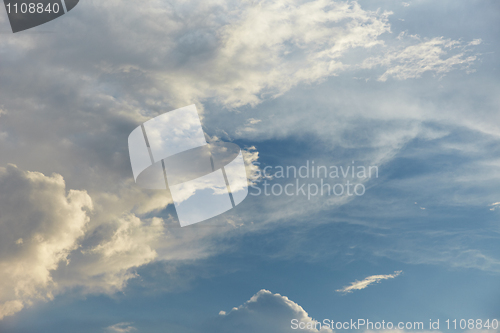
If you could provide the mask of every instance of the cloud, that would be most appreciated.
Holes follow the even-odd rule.
[[[402,271],[395,271],[394,274],[384,275],[376,275],[370,276],[361,281],[356,281],[352,283],[349,285],[335,291],[342,293],[351,293],[356,290],[361,290],[366,288],[370,285],[374,283],[378,283],[383,280],[392,279],[402,274]]]
[[[121,220],[117,229],[114,233],[110,240],[105,243],[100,244],[91,250],[92,252],[101,254],[105,258],[115,257],[116,259],[117,254],[124,255],[132,255],[141,261],[135,264],[134,266],[143,264],[143,261],[148,262],[152,260],[156,257],[156,253],[149,246],[141,247],[141,245],[149,243],[154,238],[161,237],[163,230],[163,221],[158,218],[153,218],[151,223],[149,226],[141,228],[142,224],[141,220],[133,215],[129,215]]]
[[[133,323],[126,322],[122,322],[113,325],[106,328],[106,331],[112,333],[128,333],[137,331],[137,329],[133,326]]]
[[[179,230],[167,231],[166,224],[177,223],[167,218],[140,218],[130,212],[131,208],[126,197],[122,197],[121,205],[105,205],[114,201],[98,195],[96,205],[87,191],[66,190],[66,183],[61,175],[46,176],[38,172],[23,171],[13,164],[5,168],[0,168],[0,235],[0,273],[2,277],[0,288],[0,319],[14,314],[38,301],[46,301],[69,289],[76,288],[85,293],[113,293],[124,288],[128,280],[137,276],[134,269],[151,262],[161,255],[161,260],[183,260],[200,258],[211,254],[206,249],[206,241],[189,244],[188,240],[202,239],[207,233],[188,232],[179,237]]]
[[[486,249],[478,249],[477,246],[471,245],[471,240],[483,240],[489,238],[483,231],[469,230],[463,232],[429,231],[413,232],[401,232],[390,247],[374,249],[374,254],[378,256],[390,258],[411,264],[423,264],[444,265],[455,268],[462,269],[476,269],[496,273],[500,273],[500,261],[497,256]],[[431,240],[439,240],[439,245],[428,242]],[[384,239],[385,244],[388,239]]]
[[[449,72],[455,67],[459,65],[466,69],[476,60],[476,56],[466,56],[467,52],[459,41],[438,37],[409,46],[401,50],[390,50],[381,57],[369,58],[363,62],[363,68],[369,68],[382,65],[388,69],[378,79],[378,81],[385,81],[391,77],[399,80],[403,80],[421,77],[424,72],[432,72],[436,74],[443,74]],[[479,45],[482,41],[477,39],[467,45]],[[458,48],[460,53],[448,55],[448,52]]]
[[[357,48],[369,48],[384,43],[376,38],[390,29],[387,18],[390,12],[381,13],[363,10],[356,2],[349,3],[328,1],[303,2],[299,1],[281,0],[279,1],[262,1],[245,8],[238,20],[224,27],[222,35],[223,45],[215,62],[217,72],[224,65],[224,84],[219,86],[217,94],[225,105],[238,106],[248,104],[254,105],[260,102],[260,95],[279,96],[300,82],[311,83],[345,70],[346,66],[338,59],[349,50]]]
[[[246,126],[240,129],[239,132],[250,132],[255,131],[255,128],[252,126],[261,122],[262,120],[259,119],[249,118],[246,123]]]
[[[11,315],[37,300],[53,299],[52,291],[58,286],[51,274],[61,265],[69,265],[69,254],[78,247],[78,241],[84,236],[90,213],[93,207],[91,199],[85,191],[66,190],[64,179],[56,173],[49,177],[40,173],[22,171],[14,165],[9,165],[5,168],[0,168],[0,217],[0,273],[2,277],[0,288],[0,319],[7,315]]]
[[[489,205],[489,206],[493,207],[489,209],[492,211],[494,211],[500,206],[500,202],[496,202]]]
[[[249,118],[248,120],[248,124],[250,125],[254,125],[259,123],[262,121],[259,119]]]
[[[365,10],[356,2],[280,0],[276,1],[207,1],[202,7],[192,1],[173,1],[169,5],[156,1],[147,8],[134,1],[109,1],[104,5],[91,1],[72,15],[77,24],[87,26],[87,34],[91,37],[77,43],[72,36],[64,35],[57,41],[51,41],[49,36],[39,39],[27,39],[22,43],[6,39],[5,44],[14,43],[9,48],[10,54],[23,53],[28,57],[37,56],[37,63],[44,63],[47,73],[66,72],[65,79],[57,75],[49,81],[61,80],[72,84],[64,89],[66,93],[71,92],[73,85],[80,84],[81,92],[89,93],[94,100],[101,100],[99,105],[114,109],[123,115],[138,119],[148,109],[155,111],[164,107],[184,106],[193,102],[201,103],[208,99],[214,99],[224,106],[234,108],[245,105],[256,105],[269,98],[279,96],[298,85],[315,83],[349,70],[358,71],[357,63],[352,63],[351,54],[361,61],[370,54],[379,54],[377,65],[390,67],[383,78],[390,75],[399,79],[413,77],[419,63],[412,65],[412,69],[401,68],[401,61],[408,61],[405,55],[412,52],[412,60],[425,59],[428,67],[441,73],[464,61],[459,57],[429,57],[430,47],[425,44],[401,52],[400,48],[387,50],[382,35],[391,33],[390,11]],[[46,49],[46,43],[65,51],[59,56],[55,56]],[[15,81],[20,73],[6,68],[3,74]],[[39,72],[32,85],[44,79],[45,73]],[[89,57],[82,57],[78,54],[88,49],[93,50]],[[88,27],[88,17],[94,17],[95,25]],[[135,32],[128,32],[131,24],[139,25]],[[33,51],[33,55],[24,49],[27,43]],[[8,63],[16,63],[17,58],[7,58]],[[66,61],[70,57],[80,60],[75,63]],[[433,40],[435,48],[442,47]],[[149,37],[144,39],[137,31]],[[390,57],[391,62],[381,61]]]
[[[390,12],[365,10],[357,2],[311,1],[186,1],[153,1],[146,6],[134,0],[100,2],[91,0],[81,4],[71,17],[51,22],[58,34],[26,34],[21,38],[5,34],[0,42],[2,58],[0,90],[1,108],[0,139],[2,143],[1,166],[13,161],[21,168],[7,169],[20,180],[12,192],[2,190],[2,196],[10,195],[9,207],[0,206],[0,212],[11,212],[12,219],[0,225],[0,242],[9,245],[2,270],[7,271],[0,313],[12,314],[38,299],[49,299],[57,293],[72,288],[94,293],[111,293],[124,288],[129,280],[137,276],[136,268],[155,261],[179,262],[205,258],[226,249],[214,239],[235,235],[218,229],[196,228],[180,231],[175,220],[164,209],[170,201],[163,193],[138,190],[132,182],[126,139],[131,130],[149,118],[178,106],[215,100],[217,106],[206,109],[204,123],[212,131],[228,132],[229,137],[259,141],[280,138],[296,138],[312,133],[332,147],[362,149],[365,160],[383,163],[391,159],[401,147],[416,137],[426,137],[430,130],[418,122],[439,117],[451,121],[472,121],[466,125],[479,127],[477,117],[450,117],[451,112],[437,111],[411,97],[392,91],[388,94],[352,91],[334,85],[318,96],[294,94],[307,101],[316,99],[316,104],[292,101],[291,105],[278,104],[249,109],[253,117],[228,112],[224,107],[231,109],[247,105],[253,106],[281,95],[300,85],[318,83],[347,71],[358,72],[363,61],[370,55],[370,68],[384,72],[381,77],[402,80],[423,75],[421,68],[441,74],[471,63],[457,41],[441,38],[421,42],[417,39],[391,41]],[[227,215],[221,220],[233,225],[256,221],[262,224],[296,218],[325,207],[325,203],[288,202],[286,210],[274,208],[283,206],[280,200],[273,203],[259,203],[259,208],[244,216]],[[43,193],[30,179],[36,176],[42,183],[55,184],[49,192]],[[258,150],[250,148],[243,152],[246,162],[257,162]],[[31,228],[39,224],[52,227],[35,239]],[[50,201],[44,208],[27,201],[31,196]],[[248,120],[251,131],[230,132]],[[19,279],[13,277],[15,262],[21,265]],[[488,118],[491,133],[497,132],[494,119]],[[27,252],[14,260],[9,251]],[[77,190],[64,194],[66,186]],[[365,133],[353,139],[351,133]],[[331,159],[324,164],[339,164]],[[454,116],[459,110],[452,107]]]
[[[74,284],[80,284],[85,287],[102,288],[104,292],[112,292],[123,289],[128,280],[137,276],[133,271],[130,271],[131,268],[139,267],[153,261],[158,255],[155,249],[164,237],[164,224],[162,219],[158,218],[153,218],[149,221],[145,220],[143,221],[134,215],[129,214],[115,221],[117,227],[109,237],[103,239],[101,243],[94,247],[82,252],[83,256],[87,258],[90,262],[81,266],[75,265],[74,269],[80,271],[82,277],[89,279],[85,282],[82,278],[81,282],[75,279]],[[100,287],[96,287],[99,280]]]
[[[109,206],[98,195],[95,200],[105,207],[117,211],[111,212],[103,212],[97,204],[85,237],[81,242],[79,250],[72,252],[70,265],[60,267],[54,274],[54,278],[58,283],[60,292],[69,289],[77,288],[84,293],[99,293],[112,294],[125,288],[129,280],[138,277],[137,268],[156,261],[170,262],[172,267],[182,265],[183,261],[190,261],[204,258],[213,254],[214,250],[210,248],[212,235],[221,229],[213,230],[209,228],[201,230],[194,228],[190,230],[181,229],[176,221],[169,215],[162,217],[147,217],[130,213],[134,205],[141,205],[142,198],[138,197],[139,201],[113,206],[111,200]],[[169,283],[161,287],[168,290],[170,285],[176,285],[175,277],[171,276]]]
[[[475,39],[467,44],[470,46],[474,46],[479,45],[483,42],[481,38],[477,38],[479,39]]]
[[[223,333],[227,332],[252,333],[256,332],[269,333],[287,333],[296,331],[291,328],[291,323],[293,319],[303,323],[313,325],[315,321],[309,315],[301,306],[284,296],[263,289],[256,294],[242,305],[234,308],[228,312],[221,311],[218,317],[209,323],[204,327],[203,332],[208,333]],[[313,328],[302,330],[300,331],[311,333],[315,332],[328,333],[333,333],[331,329],[323,327],[320,330]]]

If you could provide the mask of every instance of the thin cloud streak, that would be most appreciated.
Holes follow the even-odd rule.
[[[128,333],[137,331],[137,329],[131,325],[134,323],[125,322],[121,322],[123,323],[118,323],[114,325],[107,327],[107,332],[120,333]]]
[[[361,281],[357,281],[357,280],[349,285],[335,291],[346,294],[347,293],[351,293],[355,290],[361,290],[366,288],[370,285],[374,283],[378,283],[383,280],[392,279],[398,276],[404,272],[402,271],[395,271],[394,274],[384,275],[376,275],[370,276]]]

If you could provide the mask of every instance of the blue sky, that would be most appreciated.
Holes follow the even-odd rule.
[[[147,2],[86,0],[64,17],[28,31],[11,35],[6,15],[0,15],[0,275],[0,332],[298,332],[290,328],[291,319],[346,321],[359,318],[395,322],[441,320],[441,332],[446,319],[499,319],[500,230],[499,225],[500,141],[498,45],[500,5],[493,1],[363,1],[353,2],[280,0],[276,1],[155,1]],[[211,141],[232,141],[244,149],[248,172],[271,166],[303,166],[309,161],[324,166],[377,165],[380,176],[359,181],[367,188],[363,196],[248,196],[240,205],[222,215],[192,227],[180,228],[170,200],[163,192],[143,190],[134,185],[127,147],[127,135],[141,123],[162,113],[194,103],[199,110],[204,131]],[[297,180],[273,178],[266,181],[283,186]],[[349,293],[338,292],[348,286],[359,286]],[[320,179],[299,179],[308,184],[319,183]],[[345,180],[328,179],[332,185]],[[255,183],[262,189],[264,178]]]

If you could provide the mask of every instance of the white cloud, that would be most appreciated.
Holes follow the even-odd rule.
[[[495,211],[499,206],[500,208],[500,202],[496,202],[489,205],[489,206],[493,207],[489,209],[492,211]]]
[[[251,333],[257,332],[266,333],[287,333],[296,331],[291,328],[291,321],[294,319],[305,324],[314,325],[314,320],[302,307],[285,296],[278,294],[274,294],[267,290],[261,290],[242,305],[234,308],[228,312],[221,311],[216,319],[203,329],[205,333],[224,333],[228,332]],[[316,329],[305,329],[300,331],[310,333],[318,332],[325,333],[333,333],[331,329],[323,327],[320,330]],[[318,324],[317,328],[321,327]]]
[[[254,125],[260,123],[262,120],[259,119],[249,118],[247,122],[248,122],[249,125]]]
[[[141,118],[140,107],[157,109],[171,104],[175,107],[214,98],[227,107],[257,104],[266,99],[280,95],[301,83],[315,83],[348,70],[358,70],[350,55],[355,54],[354,58],[362,61],[369,54],[379,54],[380,59],[393,58],[394,64],[377,61],[380,66],[389,66],[388,74],[401,71],[399,67],[391,71],[392,67],[401,65],[404,55],[382,47],[386,44],[380,36],[391,32],[389,18],[392,12],[364,10],[357,2],[340,2],[328,0],[310,1],[288,0],[266,1],[208,1],[194,10],[192,1],[174,1],[169,5],[153,1],[147,9],[134,1],[117,2],[109,1],[105,5],[93,6],[91,2],[76,13],[89,17],[106,15],[106,19],[113,24],[91,28],[89,32],[94,38],[85,40],[98,56],[98,64],[85,59],[71,70],[85,77],[86,85],[101,86],[103,77],[110,80],[107,85],[112,90],[120,90],[131,95],[112,96],[101,90],[92,92],[93,98],[104,98],[108,105],[118,103],[116,111],[129,117]],[[427,65],[439,72],[448,71],[461,60],[454,58],[428,58],[427,48],[415,48],[405,50],[428,60]],[[146,40],[135,33],[121,34],[131,27],[131,23],[145,25],[139,29],[149,36]],[[63,39],[61,47],[75,53],[82,45]],[[55,70],[60,67],[39,54],[38,61],[48,62],[47,66]],[[29,40],[33,48],[43,48],[43,41]],[[102,48],[103,37],[113,50]],[[398,75],[399,79],[411,77],[407,75]],[[135,80],[140,78],[139,87]]]
[[[49,177],[39,173],[22,171],[12,164],[4,168],[0,168],[0,212],[0,273],[2,280],[0,287],[0,319],[7,315],[11,315],[37,300],[45,300],[53,298],[53,290],[58,286],[51,275],[59,265],[69,265],[69,254],[78,247],[78,241],[84,236],[86,226],[89,221],[89,214],[92,209],[92,201],[86,192],[71,190],[67,193],[64,180],[60,175],[54,174]]]
[[[136,201],[129,202],[126,195],[119,200],[121,205],[112,205],[116,197],[99,195],[96,205],[85,191],[67,190],[62,176],[55,174],[49,177],[37,172],[22,171],[12,164],[0,169],[0,236],[0,273],[2,277],[0,288],[0,319],[14,314],[38,301],[51,300],[58,294],[75,287],[85,293],[113,293],[124,288],[128,280],[137,276],[134,269],[151,262],[159,257],[163,260],[177,260],[195,259],[210,255],[206,248],[207,242],[198,241],[215,231],[208,230],[200,233],[194,231],[181,233],[179,228],[168,231],[165,227],[167,223],[171,225],[178,222],[155,217],[141,219],[130,212],[131,208],[148,198],[135,195]],[[189,243],[190,238],[195,244]]]
[[[113,325],[106,328],[106,331],[112,333],[128,333],[137,331],[137,329],[133,326],[133,323],[126,322],[122,322]]]
[[[383,280],[392,279],[402,274],[402,271],[395,271],[395,273],[394,274],[384,275],[376,275],[370,276],[361,281],[356,281],[351,283],[351,285],[343,287],[343,288],[336,290],[337,292],[344,293],[351,293],[356,290],[361,290],[366,288],[370,285],[374,283],[378,283]]]
[[[476,39],[474,39],[474,40],[468,43],[468,45],[474,46],[479,45],[482,43],[482,39],[480,38]]]
[[[140,260],[133,266],[139,266],[154,259],[157,255],[153,249],[146,245],[152,240],[161,237],[163,233],[163,221],[158,218],[153,218],[150,226],[144,226],[141,220],[135,216],[129,215],[120,220],[119,226],[109,241],[99,245],[92,249],[92,252],[101,254],[105,258],[115,257],[118,255],[132,255],[135,259]]]
[[[73,283],[96,289],[103,289],[100,291],[109,292],[121,290],[129,279],[138,276],[129,269],[139,267],[154,260],[158,255],[155,249],[163,238],[164,228],[163,220],[158,218],[153,218],[149,221],[143,221],[134,215],[129,214],[114,221],[117,227],[109,238],[105,238],[100,244],[86,251],[82,252],[85,258],[87,256],[93,259],[87,265],[75,266],[74,269],[80,271],[82,279],[84,276],[87,281],[83,279],[74,281]]]
[[[365,60],[362,67],[369,68],[380,65],[389,68],[377,79],[380,81],[385,81],[390,77],[400,80],[404,80],[412,78],[420,78],[424,72],[432,72],[436,74],[443,74],[449,72],[455,67],[461,64],[463,68],[468,68],[476,59],[475,55],[469,56],[466,55],[467,51],[461,46],[461,42],[454,40],[438,37],[413,45],[407,47],[402,50],[395,50],[389,51],[381,57],[370,58]],[[448,52],[459,47],[460,52],[449,56]],[[468,45],[477,45],[482,42],[479,40],[475,40]],[[401,33],[398,38],[401,38]]]
[[[253,125],[255,125],[261,122],[262,120],[259,119],[249,118],[246,123],[242,128],[238,130],[239,133],[244,132],[251,132],[256,131],[256,130]]]
[[[364,10],[355,2],[350,3],[336,2],[326,0],[310,2],[282,0],[257,2],[245,9],[238,20],[223,28],[223,45],[215,62],[214,72],[220,72],[223,67],[224,83],[218,87],[217,94],[226,105],[237,106],[248,104],[254,105],[260,102],[260,94],[275,96],[279,95],[301,82],[311,83],[343,71],[347,67],[338,59],[349,50],[360,47],[369,48],[383,43],[377,37],[390,30],[387,18],[390,12],[379,13]]]

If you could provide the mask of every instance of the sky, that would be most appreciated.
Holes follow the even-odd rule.
[[[424,332],[448,332],[445,320],[500,320],[500,79],[499,70],[500,2],[492,0],[442,1],[223,0],[193,1],[82,0],[70,13],[45,24],[13,35],[6,12],[0,9],[0,332],[93,332],[262,333],[348,331],[353,329],[309,326],[316,321],[345,322],[361,318],[375,322],[424,322]],[[207,141],[236,143],[242,150],[251,187],[245,200],[230,211],[198,224],[181,228],[171,199],[166,191],[141,189],[133,180],[127,137],[137,126],[163,113],[192,104],[196,105]],[[498,332],[497,327],[482,329],[476,326],[449,331]],[[378,331],[404,333],[414,328],[384,330],[356,327],[363,333]],[[301,169],[308,173],[281,175],[278,170]],[[312,175],[313,166],[329,170],[325,176]],[[320,193],[327,185],[343,193]],[[305,329],[293,329],[293,320],[304,324]],[[439,319],[440,328],[428,328]],[[357,173],[371,168],[372,174]]]

